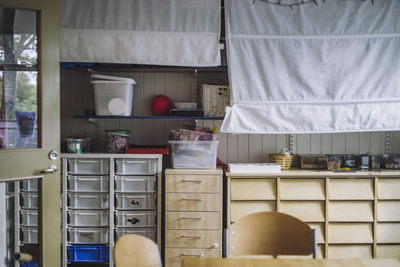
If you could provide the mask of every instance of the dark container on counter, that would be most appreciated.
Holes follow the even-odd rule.
[[[128,146],[129,140],[129,130],[107,130],[106,132],[107,136],[106,145],[106,151],[109,153],[125,153],[125,151]]]

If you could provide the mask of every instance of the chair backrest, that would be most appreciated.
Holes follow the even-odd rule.
[[[138,235],[134,234],[126,234],[119,238],[116,243],[114,250],[114,254],[115,262],[116,267],[162,267],[158,246],[151,240],[143,236]]]
[[[304,222],[294,217],[287,214],[276,212],[261,212],[248,215],[240,219],[231,226],[227,234],[227,239],[228,256],[239,255],[308,255],[313,254],[315,259],[316,249],[315,232]]]

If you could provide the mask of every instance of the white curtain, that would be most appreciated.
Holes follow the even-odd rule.
[[[180,66],[220,66],[220,1],[213,0],[80,0],[61,0],[60,4],[61,20],[61,62],[88,62],[144,64]]]
[[[233,133],[315,133],[381,131],[400,130],[400,0],[284,0],[225,0],[228,59],[229,74],[232,91],[231,107],[228,107],[221,131]]]

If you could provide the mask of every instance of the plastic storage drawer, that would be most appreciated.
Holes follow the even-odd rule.
[[[31,210],[21,209],[20,212],[20,222],[21,226],[38,226],[38,210]]]
[[[39,267],[39,263],[37,262],[20,262],[20,267]]]
[[[149,210],[156,209],[157,207],[157,194],[155,193],[143,193],[145,194],[137,193],[116,193],[115,205],[117,209],[142,210]]]
[[[115,240],[126,234],[136,234],[144,236],[154,241],[155,242],[157,242],[157,229],[155,228],[117,228],[115,231]]]
[[[68,246],[67,249],[67,261],[70,262],[108,262],[109,260],[109,247],[105,246]]]
[[[156,174],[157,172],[157,159],[116,159],[116,173],[119,175],[135,175]]]
[[[68,176],[68,190],[72,192],[108,192],[109,190],[109,176]]]
[[[68,169],[69,173],[76,174],[109,174],[109,159],[105,159],[85,158],[69,158],[68,161]]]
[[[88,226],[99,227],[108,226],[109,224],[109,213],[107,209],[107,211],[77,210],[70,210],[72,211],[68,211],[68,223],[70,226],[79,227],[84,227]]]
[[[38,194],[36,193],[21,192],[20,197],[20,206],[25,209],[37,209],[38,207]]]
[[[38,242],[38,228],[36,227],[21,227],[20,230],[20,239],[23,244],[37,244]]]
[[[115,219],[115,223],[117,226],[126,227],[156,227],[157,225],[157,211],[142,211],[144,212],[136,211],[116,211],[115,214],[116,214]]]
[[[115,178],[116,190],[118,192],[156,192],[157,190],[157,181],[156,176],[118,176]]]
[[[109,194],[107,193],[69,193],[68,196],[68,204],[69,208],[74,209],[105,209],[109,208]]]
[[[39,191],[38,190],[38,180],[36,179],[29,179],[21,181],[20,187],[22,191],[35,192]]]
[[[68,238],[68,242],[74,244],[107,244],[109,241],[109,229],[107,228],[69,228],[67,234]]]

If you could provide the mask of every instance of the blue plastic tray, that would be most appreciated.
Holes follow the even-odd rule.
[[[39,263],[37,262],[20,262],[20,266],[23,267],[39,267]]]
[[[67,255],[68,253],[67,260],[70,262],[108,262],[109,260],[109,247],[105,246],[71,246],[67,247]]]

